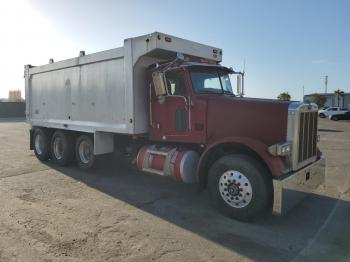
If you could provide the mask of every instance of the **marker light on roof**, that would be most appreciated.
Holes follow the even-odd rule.
[[[165,37],[165,41],[168,42],[172,42],[172,39],[169,37]]]

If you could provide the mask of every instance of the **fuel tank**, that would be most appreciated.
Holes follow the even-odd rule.
[[[197,152],[184,148],[180,148],[168,146],[146,145],[141,148],[138,153],[137,158],[137,166],[139,170],[160,175],[167,176],[171,177],[177,181],[187,183],[193,183],[197,182],[196,171],[199,159],[199,155]]]

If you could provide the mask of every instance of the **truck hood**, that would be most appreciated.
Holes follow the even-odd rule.
[[[208,113],[207,116],[207,140],[209,143],[227,137],[243,137],[257,140],[269,146],[273,144],[284,142],[286,140],[287,130],[288,106],[291,102],[285,101],[250,98],[243,98],[228,96],[211,96],[207,98]]]

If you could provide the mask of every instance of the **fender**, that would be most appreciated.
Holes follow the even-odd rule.
[[[236,144],[244,146],[255,152],[267,166],[270,172],[273,177],[277,177],[282,175],[282,170],[284,169],[284,165],[283,160],[279,157],[275,157],[269,154],[267,150],[268,146],[260,141],[251,138],[243,137],[232,136],[230,137],[226,137],[222,139],[217,140],[213,143],[209,144],[205,150],[201,155],[198,165],[197,170],[197,178],[199,182],[200,182],[204,172],[203,168],[208,157],[214,148],[221,145],[230,144]]]

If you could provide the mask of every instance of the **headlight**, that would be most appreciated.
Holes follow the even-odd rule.
[[[271,155],[276,156],[285,156],[290,154],[292,150],[292,144],[289,142],[285,142],[287,143],[282,143],[273,145],[268,148],[268,151]]]

